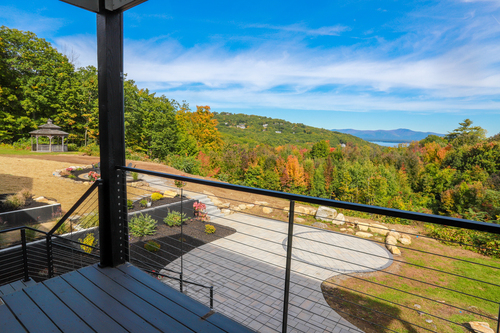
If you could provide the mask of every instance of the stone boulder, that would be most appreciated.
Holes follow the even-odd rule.
[[[264,201],[256,201],[254,202],[256,206],[257,205],[265,206],[269,205],[269,203]]]
[[[316,222],[311,226],[318,228],[326,229],[327,225],[324,223],[320,222]]]
[[[323,206],[320,206],[317,211],[315,217],[316,219],[328,222],[330,222],[337,217],[337,212],[335,209]]]
[[[358,223],[358,229],[362,231],[368,231],[369,227],[369,225],[362,223]]]
[[[389,229],[385,226],[380,224],[373,223],[371,224],[370,225],[370,231],[384,236],[388,234],[389,233]]]
[[[265,214],[269,214],[273,212],[273,209],[268,207],[263,207],[263,211]]]
[[[246,205],[248,210],[249,209],[250,209],[254,207],[256,205],[252,204],[248,204]]]
[[[245,204],[241,204],[237,206],[241,209],[239,210],[243,210],[247,209],[247,205]]]
[[[356,232],[356,236],[362,237],[365,238],[369,238],[373,237],[373,234],[365,232],[363,232],[359,231],[361,232]]]
[[[386,244],[394,246],[397,245],[397,239],[395,237],[391,236],[387,236],[386,239]]]
[[[220,208],[229,208],[230,207],[230,203],[228,202],[224,203],[223,204],[218,207]]]
[[[222,209],[221,212],[226,215],[228,215],[232,213],[233,212],[229,209]]]
[[[401,252],[398,247],[391,245],[386,245],[387,249],[394,255],[400,256],[401,254]]]
[[[388,234],[388,236],[391,236],[399,240],[401,238],[401,234],[398,232],[394,230],[391,230]]]
[[[297,214],[306,215],[310,213],[309,210],[309,208],[300,206],[299,206],[295,208],[295,213]]]
[[[306,220],[303,218],[297,217],[293,219],[295,220],[294,221],[298,223],[304,223]]]
[[[404,234],[399,238],[399,242],[401,242],[401,244],[406,245],[406,246],[411,244],[411,237],[408,235]]]
[[[469,324],[474,332],[477,333],[494,333],[494,330],[490,328],[489,324],[486,322],[469,322]]]
[[[211,199],[212,203],[216,206],[218,207],[224,204],[222,201],[214,197],[214,198]]]

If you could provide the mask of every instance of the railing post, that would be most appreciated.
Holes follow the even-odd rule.
[[[30,280],[28,272],[28,267],[27,248],[26,239],[25,228],[21,229],[21,238],[22,246],[23,258],[24,278],[24,282],[26,282]]]
[[[51,235],[47,235],[46,238],[46,245],[47,257],[47,261],[48,277],[51,278],[52,278],[54,273],[53,268],[53,253],[52,246]]]
[[[213,286],[210,286],[210,309],[213,309]]]
[[[294,206],[295,200],[290,201],[289,213],[288,232],[287,247],[286,266],[285,271],[284,294],[283,316],[282,325],[282,332],[286,333],[287,331],[288,307],[289,303],[290,281],[291,273],[291,264],[292,246],[293,234],[294,212]]]
[[[183,191],[182,187],[180,193],[181,197],[180,217],[181,219],[181,259],[181,271],[180,278],[181,276],[180,283],[180,290],[182,293],[183,289],[183,244],[184,240],[183,235],[183,217],[182,219],[183,213]]]
[[[183,293],[183,276],[182,272],[178,275],[180,275],[179,284],[180,282],[180,292]]]

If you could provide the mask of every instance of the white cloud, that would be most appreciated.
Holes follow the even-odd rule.
[[[2,21],[2,25],[21,30],[34,32],[39,35],[56,31],[64,25],[65,19],[49,17],[36,13],[32,13],[20,10],[16,8],[7,6],[0,6],[0,18]]]
[[[320,36],[339,36],[343,32],[351,30],[349,27],[341,25],[329,26],[319,28],[315,29],[309,28],[301,24],[297,24],[285,26],[281,26],[265,24],[253,24],[251,25],[247,25],[247,27],[252,28],[259,28],[276,30],[288,32],[294,32],[303,33],[307,35]]]

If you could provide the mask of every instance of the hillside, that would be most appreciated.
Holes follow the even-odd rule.
[[[276,119],[268,117],[242,114],[235,114],[223,112],[215,114],[215,118],[219,123],[217,127],[226,141],[230,140],[236,143],[244,144],[248,144],[252,147],[261,144],[267,144],[274,147],[289,144],[293,144],[299,146],[303,146],[323,140],[329,140],[332,147],[342,143],[351,143],[362,146],[371,144],[361,139],[349,134],[345,134],[309,126],[299,123],[293,123],[280,119]]]
[[[407,129],[385,130],[366,130],[344,129],[332,129],[332,131],[340,132],[341,133],[350,134],[368,141],[398,142],[404,142],[419,141],[425,138],[429,135],[445,136],[441,134],[430,132],[424,132],[414,131]]]

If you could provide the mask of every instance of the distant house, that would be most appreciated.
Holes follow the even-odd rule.
[[[275,133],[279,134],[283,133],[280,131],[275,131]]]
[[[245,124],[241,124],[237,125],[237,128],[244,129],[246,128]]]
[[[262,126],[265,128],[269,127],[268,126],[268,124],[263,124]]]
[[[346,144],[342,143],[341,146],[343,148],[347,147],[346,146]]]

